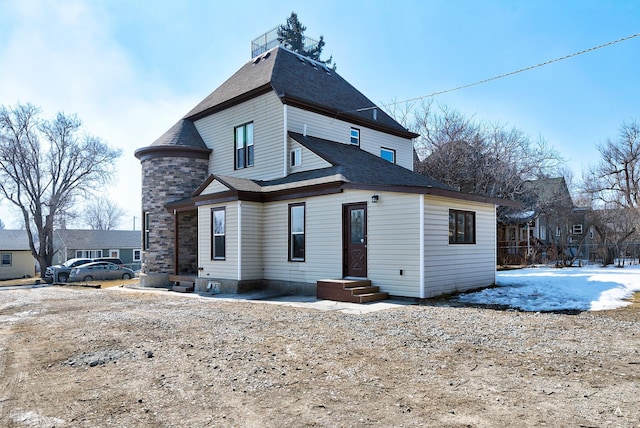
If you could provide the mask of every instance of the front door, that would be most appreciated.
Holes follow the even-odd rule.
[[[367,277],[367,210],[366,202],[357,204],[348,204],[343,206],[343,275],[346,277]]]

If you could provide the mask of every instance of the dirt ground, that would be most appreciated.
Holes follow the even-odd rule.
[[[319,310],[312,307],[223,299],[158,291],[150,292],[117,287],[102,289],[71,287],[48,287],[36,289],[0,290],[0,426],[7,427],[194,427],[217,426],[246,427],[326,427],[385,426],[484,427],[505,426],[640,427],[640,303],[610,311],[571,314],[529,313],[449,305],[445,300],[418,305],[400,305],[379,311]]]

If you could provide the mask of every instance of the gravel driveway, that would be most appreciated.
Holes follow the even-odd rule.
[[[574,314],[530,313],[444,305],[440,302],[422,305],[392,305],[380,311],[319,310],[310,305],[233,301],[163,292],[143,292],[120,288],[94,289],[51,287],[41,289],[0,291],[0,427],[186,426],[290,427],[415,426],[460,427],[529,426],[640,427],[640,320],[638,304],[617,310]]]

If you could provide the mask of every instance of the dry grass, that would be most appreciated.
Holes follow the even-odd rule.
[[[68,283],[72,286],[83,284],[95,286],[100,285],[100,288],[108,288],[115,287],[123,285],[134,285],[139,283],[139,278],[132,278],[134,279],[126,280],[120,279],[116,280],[112,280],[92,281],[84,283]],[[0,281],[0,287],[17,286],[27,286],[36,284],[38,280],[40,284],[45,282],[38,277],[34,278],[19,279],[9,280],[4,280]]]

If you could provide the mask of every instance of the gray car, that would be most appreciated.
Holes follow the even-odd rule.
[[[132,279],[135,275],[134,271],[128,268],[108,262],[93,262],[78,266],[72,269],[69,278],[69,282],[78,281],[106,280],[117,279]]]

